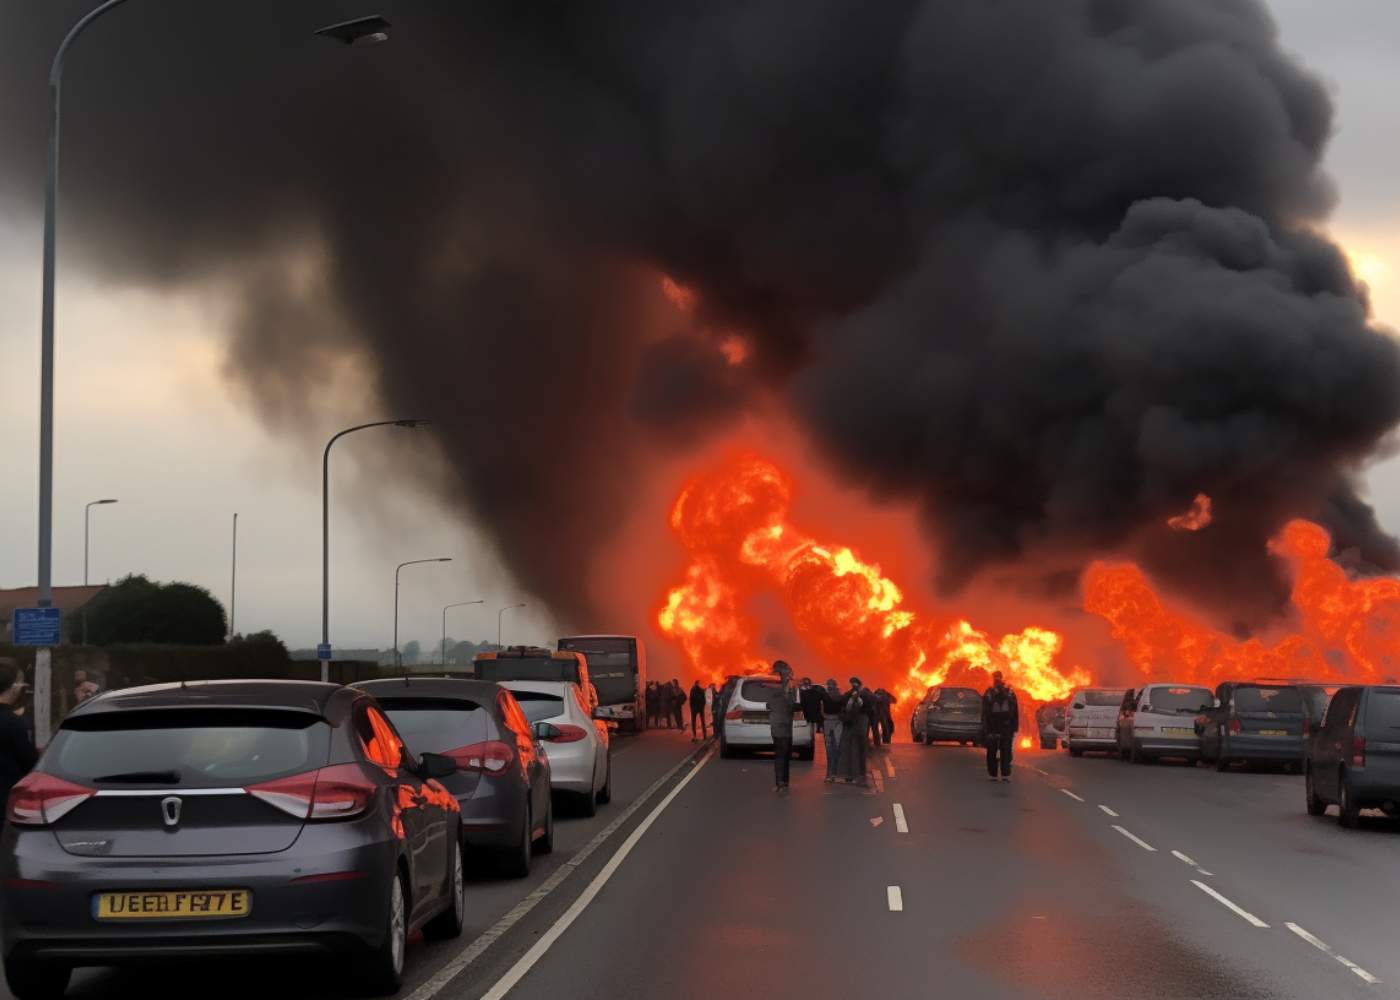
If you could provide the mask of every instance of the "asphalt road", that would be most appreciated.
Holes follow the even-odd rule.
[[[560,821],[557,848],[526,881],[474,881],[469,926],[461,941],[411,947],[406,1000],[505,1000],[839,996],[1023,998],[1230,998],[1400,998],[1400,953],[1394,946],[1400,824],[1375,816],[1355,833],[1304,814],[1300,777],[1166,765],[1136,766],[1110,759],[1021,750],[1012,784],[988,783],[979,750],[900,744],[873,757],[880,780],[870,790],[822,783],[823,762],[794,765],[791,791],[774,794],[770,759],[721,760],[708,751],[686,762],[695,745],[664,730],[620,745],[614,803],[595,819]],[[216,997],[337,995],[324,968],[250,963],[141,971],[86,970],[76,978],[72,996]]]

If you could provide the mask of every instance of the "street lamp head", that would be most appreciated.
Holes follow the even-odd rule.
[[[318,29],[315,34],[342,42],[347,45],[364,44],[372,44],[387,41],[389,37],[390,22],[382,16],[372,15],[331,25]]]
[[[452,561],[452,557],[439,557],[434,561],[441,562],[448,562]]]
[[[99,504],[113,504],[119,502],[117,498],[107,498],[94,501],[94,503]]]
[[[411,418],[407,419],[402,419],[393,421],[394,426],[409,428],[416,428],[428,425],[430,421],[426,419],[416,418]]]

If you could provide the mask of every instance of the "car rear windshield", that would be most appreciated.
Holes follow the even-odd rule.
[[[1316,722],[1321,721],[1324,717],[1332,696],[1339,688],[1311,685],[1298,687],[1309,717]]]
[[[478,703],[464,699],[410,699],[380,698],[379,702],[410,750],[416,755],[428,752],[436,753],[460,748],[487,739],[487,710]]]
[[[513,690],[512,693],[519,704],[527,719],[532,723],[554,718],[564,714],[564,704],[562,696],[540,692]]]
[[[507,657],[481,660],[475,662],[475,674],[480,679],[499,682],[510,680],[563,681],[580,682],[577,662],[574,658],[532,657]]]
[[[1270,687],[1244,685],[1234,689],[1234,708],[1238,712],[1303,713],[1303,706],[1301,695],[1296,687]]]
[[[766,704],[768,697],[780,688],[780,683],[775,680],[743,680],[740,687],[740,697],[746,701]]]
[[[980,705],[980,695],[975,690],[966,688],[942,688],[935,700],[940,707],[976,707]]]
[[[139,710],[99,713],[68,719],[56,735],[45,758],[44,769],[62,778],[102,788],[147,785],[193,787],[241,786],[324,767],[328,758],[330,727],[320,716],[300,711],[201,708],[197,709]]]
[[[1077,700],[1089,707],[1117,707],[1122,704],[1125,689],[1089,689],[1081,692]]]
[[[1374,688],[1368,701],[1366,720],[1368,728],[1386,727],[1393,729],[1400,729],[1400,688]]]
[[[1212,707],[1214,698],[1213,692],[1207,688],[1193,687],[1164,687],[1152,689],[1148,694],[1147,700],[1153,710],[1170,713],[1197,712]]]

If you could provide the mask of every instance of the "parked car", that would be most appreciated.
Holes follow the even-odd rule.
[[[0,920],[7,985],[19,1000],[62,996],[74,966],[231,956],[342,955],[357,986],[378,993],[393,993],[401,983],[407,939],[420,928],[429,936],[456,937],[463,927],[465,903],[458,803],[437,780],[455,770],[447,757],[408,752],[392,724],[367,693],[330,684],[284,681],[216,681],[136,687],[102,694],[80,704],[66,717],[34,770],[15,786],[8,800],[0,856]]]
[[[1200,758],[1200,737],[1195,728],[1195,717],[1213,706],[1213,693],[1209,688],[1187,684],[1153,683],[1125,694],[1117,725],[1118,747],[1122,760],[1143,763],[1162,758],[1181,758],[1194,765]]]
[[[437,752],[453,759],[456,770],[442,780],[461,807],[461,836],[469,857],[484,852],[501,874],[521,878],[529,874],[533,853],[548,854],[553,848],[554,820],[550,783],[550,761],[512,692],[493,682],[459,678],[418,676],[366,680],[353,685],[377,698],[414,753]]]
[[[551,790],[573,796],[585,816],[596,815],[598,805],[610,802],[612,781],[610,737],[607,723],[592,718],[586,699],[578,686],[571,682],[529,681],[508,681],[501,685],[511,691],[545,749],[549,759]]]
[[[1333,697],[1321,727],[1307,747],[1304,760],[1306,808],[1309,815],[1321,816],[1329,805],[1337,804],[1340,825],[1350,828],[1357,826],[1361,808],[1381,808],[1390,816],[1400,815],[1400,686],[1359,686],[1340,688]]]
[[[1063,702],[1051,702],[1040,706],[1036,711],[1036,718],[1041,750],[1055,750],[1067,739],[1066,723],[1067,704]]]
[[[1224,682],[1217,687],[1211,709],[1197,717],[1195,725],[1201,741],[1201,759],[1215,762],[1217,771],[1225,771],[1235,760],[1247,765],[1280,764],[1290,769],[1300,765],[1303,755],[1305,712],[1302,696],[1297,686],[1263,684],[1256,682]]]
[[[981,695],[975,689],[963,687],[936,687],[930,689],[914,711],[911,723],[913,739],[926,745],[938,741],[950,741],[972,745],[981,741]]]
[[[1072,756],[1079,757],[1087,750],[1100,750],[1111,751],[1117,749],[1117,719],[1126,691],[1122,688],[1081,688],[1072,692],[1066,719],[1067,745]]]
[[[755,674],[740,678],[734,686],[726,706],[720,738],[720,757],[731,758],[740,750],[773,750],[767,698],[780,684],[779,678],[772,674]],[[800,708],[795,708],[793,724],[793,749],[801,760],[809,761],[814,759],[815,747],[813,730],[801,715]],[[795,686],[790,692],[794,705],[798,704]]]

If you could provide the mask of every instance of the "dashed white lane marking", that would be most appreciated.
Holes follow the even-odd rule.
[[[896,778],[896,771],[892,760],[888,756],[884,758],[884,765],[889,778],[894,779]]]
[[[1067,796],[1076,801],[1082,803],[1086,800],[1069,790],[1061,788],[1060,791]]]
[[[1048,776],[1049,772],[1045,771],[1045,770],[1038,767],[1034,767],[1033,770],[1040,774],[1044,776]]]
[[[1346,958],[1338,954],[1328,945],[1295,923],[1288,922],[1284,925],[1296,935],[1334,959],[1369,984],[1374,985],[1379,984],[1379,979]]]
[[[1269,925],[1251,913],[1245,910],[1211,887],[1197,880],[1192,879],[1191,883],[1199,889],[1216,900],[1236,914],[1257,928],[1267,929]]]
[[[897,832],[907,834],[909,829],[903,808],[900,803],[894,803],[893,809],[895,824]]]
[[[1131,841],[1147,851],[1151,852],[1155,852],[1156,848],[1135,835],[1123,827],[1115,824],[1111,827]]]
[[[580,895],[559,918],[519,960],[482,996],[481,1000],[502,1000],[534,966],[587,907],[613,875],[658,817],[714,756],[712,749],[671,790],[638,825]],[[418,1000],[436,995],[463,966],[455,961],[412,994],[408,1000]],[[445,980],[440,977],[453,965],[457,966]]]
[[[1119,814],[1105,804],[1099,804],[1098,808],[1107,815],[1114,818],[1119,818]]]
[[[1181,861],[1193,867],[1199,867],[1193,859],[1187,855],[1177,850],[1172,850],[1172,855]]]
[[[901,912],[903,908],[902,892],[900,886],[888,886],[887,891],[888,909],[893,912]]]

